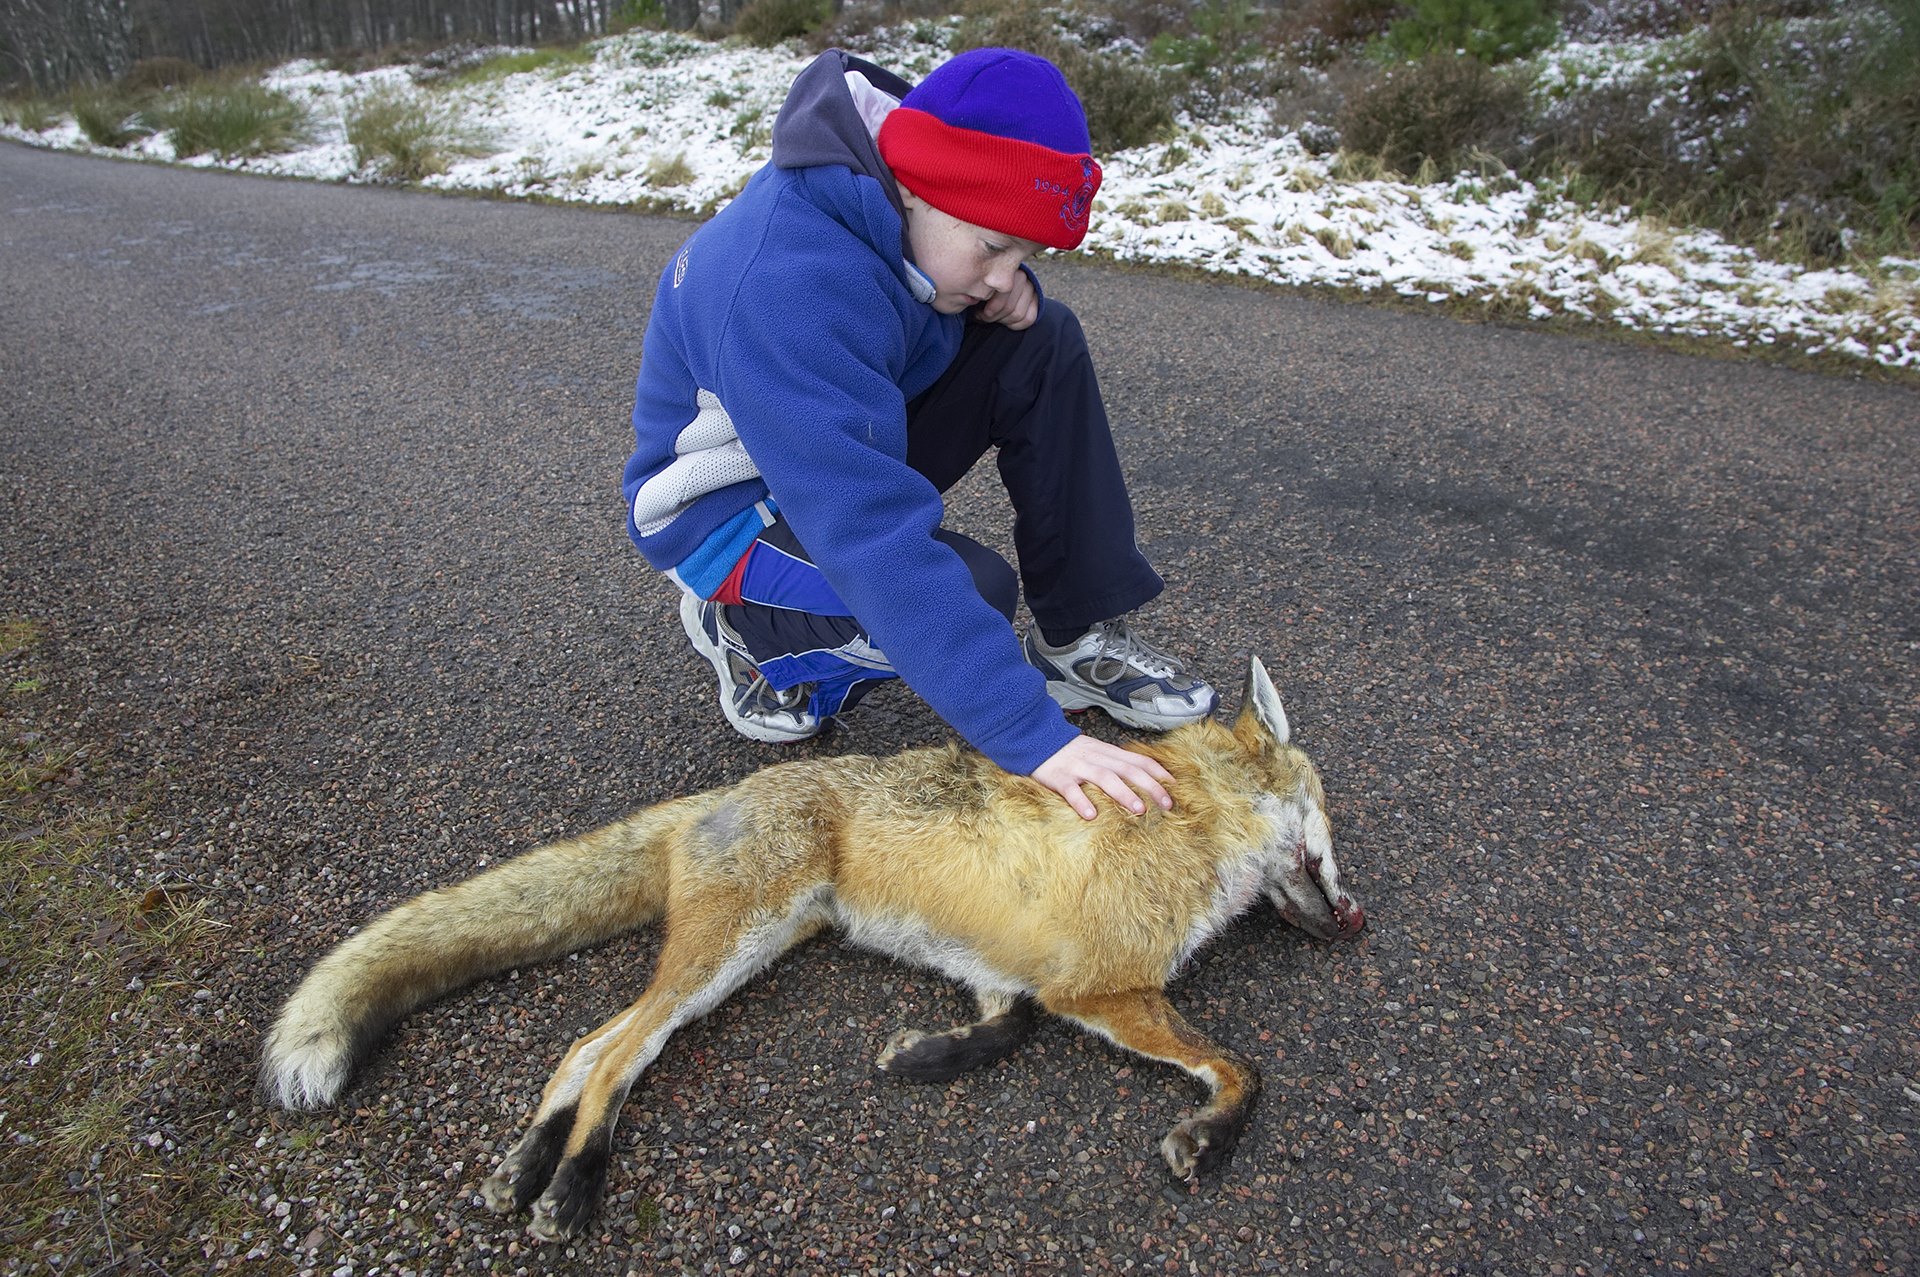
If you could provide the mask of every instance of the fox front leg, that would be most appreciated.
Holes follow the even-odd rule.
[[[1261,1078],[1249,1060],[1212,1042],[1185,1022],[1157,989],[1042,1000],[1049,1011],[1073,1020],[1120,1046],[1144,1056],[1178,1066],[1209,1087],[1210,1103],[1176,1125],[1161,1142],[1161,1153],[1174,1177],[1185,1183],[1224,1164],[1234,1150],[1261,1089]]]
[[[906,1028],[894,1034],[876,1061],[876,1068],[889,1076],[912,1082],[943,1082],[1006,1057],[1029,1037],[1037,1019],[1037,1008],[1027,996],[983,991],[978,994],[980,1017],[976,1022],[933,1034]]]

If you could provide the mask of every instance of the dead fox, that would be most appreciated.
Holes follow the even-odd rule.
[[[546,1086],[530,1127],[481,1189],[488,1205],[503,1214],[532,1207],[531,1233],[544,1240],[573,1235],[591,1214],[605,1186],[615,1121],[631,1087],[679,1027],[707,1013],[791,946],[831,926],[852,942],[944,973],[975,991],[981,1019],[943,1032],[899,1031],[879,1054],[878,1068],[897,1078],[936,1082],[1006,1056],[1024,1039],[1042,1007],[1143,1056],[1181,1066],[1210,1089],[1209,1102],[1166,1134],[1160,1152],[1180,1180],[1215,1167],[1232,1151],[1262,1084],[1251,1062],[1196,1033],[1165,1000],[1164,986],[1187,958],[1263,895],[1293,924],[1323,939],[1356,936],[1365,915],[1339,881],[1320,777],[1307,755],[1293,745],[1279,695],[1255,659],[1234,728],[1201,721],[1138,747],[1174,775],[1175,808],[1134,817],[1098,793],[1099,818],[1085,822],[1042,786],[953,747],[800,761],[769,767],[730,787],[661,803],[591,834],[539,848],[450,888],[429,892],[386,913],[324,957],[284,1006],[266,1042],[261,1084],[271,1099],[298,1110],[334,1101],[356,1065],[402,1014],[484,974],[552,958],[665,916],[665,934],[655,976],[638,1001],[573,1045]]]

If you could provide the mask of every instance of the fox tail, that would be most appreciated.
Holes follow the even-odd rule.
[[[339,1095],[356,1068],[396,1021],[414,1008],[486,975],[568,953],[653,921],[665,910],[669,883],[669,851],[677,833],[705,807],[702,795],[661,804],[591,833],[540,847],[452,887],[431,891],[391,909],[325,955],[286,1002],[266,1040],[259,1083],[266,1098],[292,1110],[327,1106]]]

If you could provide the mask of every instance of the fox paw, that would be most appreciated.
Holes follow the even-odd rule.
[[[921,1030],[908,1028],[899,1030],[891,1036],[876,1059],[876,1067],[883,1072],[892,1072],[897,1070],[905,1057],[911,1057],[915,1048],[928,1039],[928,1035]]]
[[[912,1028],[900,1030],[891,1037],[876,1060],[877,1069],[890,1076],[912,1082],[944,1082],[1007,1057],[1029,1036],[1038,1014],[1032,1000],[1022,997],[1002,1000],[1000,1009],[980,1021],[931,1034]]]
[[[509,1171],[505,1163],[480,1185],[480,1194],[487,1208],[497,1214],[511,1214],[518,1208],[515,1201],[514,1177]]]
[[[992,1022],[982,1025],[970,1025],[932,1034],[912,1029],[901,1030],[891,1038],[876,1061],[877,1068],[889,1076],[908,1082],[937,1083],[949,1081],[969,1071],[1002,1058],[1010,1048],[1006,1034]]]
[[[1175,1179],[1190,1183],[1200,1175],[1215,1170],[1229,1159],[1239,1138],[1241,1123],[1190,1117],[1172,1129],[1161,1142],[1161,1153]]]
[[[534,1204],[528,1230],[533,1237],[544,1242],[564,1240],[579,1233],[598,1205],[606,1184],[609,1157],[604,1150],[592,1149],[561,1163],[544,1193]]]
[[[574,1119],[574,1109],[569,1107],[530,1128],[481,1186],[481,1196],[489,1209],[500,1214],[511,1214],[526,1209],[549,1183],[562,1156],[566,1139]]]

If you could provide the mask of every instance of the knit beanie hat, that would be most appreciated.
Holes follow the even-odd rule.
[[[1061,249],[1076,248],[1085,236],[1092,200],[1103,175],[1090,153],[1090,137],[1082,106],[1058,68],[1042,57],[1014,49],[986,48],[962,53],[933,70],[887,117],[877,136],[882,158],[905,189],[938,210],[975,225]]]

